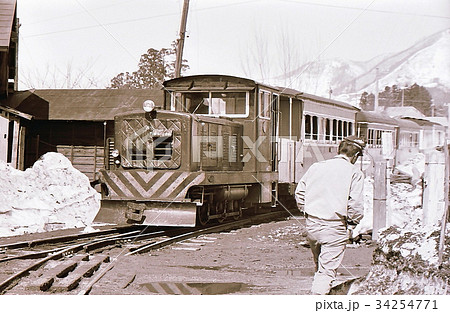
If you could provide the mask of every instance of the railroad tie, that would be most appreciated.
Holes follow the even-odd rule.
[[[33,283],[28,286],[27,285],[27,289],[32,290],[38,290],[45,291],[49,289],[55,281],[56,277],[61,278],[66,276],[70,272],[74,270],[80,262],[89,260],[89,255],[84,254],[82,255],[77,255],[64,261],[53,268],[49,270],[44,272],[43,275],[34,280]]]
[[[109,262],[109,255],[96,255],[90,260],[81,264],[72,272],[68,276],[63,279],[56,281],[53,285],[52,290],[58,292],[69,291],[75,289],[79,284],[83,277],[89,277],[100,267],[103,262]]]

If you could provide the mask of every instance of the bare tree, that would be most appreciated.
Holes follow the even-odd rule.
[[[254,41],[248,42],[246,51],[242,54],[245,56],[241,58],[241,66],[245,75],[249,77],[256,77],[264,82],[275,84],[283,84],[287,86],[293,87],[298,72],[304,59],[302,53],[300,52],[303,47],[297,43],[297,38],[293,37],[292,33],[287,26],[278,28],[275,38],[270,38],[270,34],[261,30],[256,31],[254,37]]]
[[[25,89],[70,89],[81,88],[85,89],[92,88],[104,88],[98,82],[98,72],[93,72],[94,61],[88,62],[82,67],[75,68],[73,65],[73,61],[68,61],[65,68],[61,68],[53,64],[54,65],[47,64],[44,70],[34,69],[27,71],[29,72],[20,71],[19,80],[25,87]]]

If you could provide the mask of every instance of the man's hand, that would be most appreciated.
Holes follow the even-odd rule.
[[[347,230],[347,234],[348,242],[351,243],[358,243],[360,241],[361,237],[361,235],[357,232],[359,231],[354,231],[354,228],[348,227]]]
[[[353,232],[351,228],[349,228],[351,227],[347,228],[347,239],[351,244],[353,241]]]

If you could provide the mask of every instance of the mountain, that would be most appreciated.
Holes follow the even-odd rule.
[[[332,97],[355,104],[364,90],[372,94],[376,91],[377,71],[379,91],[383,90],[385,86],[397,85],[401,87],[410,86],[415,83],[427,88],[436,103],[450,103],[450,29],[447,29],[424,39],[407,49],[398,53],[380,56],[366,62],[355,62],[341,59],[321,60],[310,62],[289,74],[290,77],[299,77],[292,86],[296,89],[328,98],[330,89],[332,89]]]

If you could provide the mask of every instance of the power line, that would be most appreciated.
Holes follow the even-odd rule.
[[[60,19],[76,15],[83,14],[86,12],[84,11],[75,11],[77,12],[70,13],[63,15],[59,15],[55,17],[42,20],[33,22],[26,25],[34,25]],[[133,2],[137,0],[127,0],[121,2],[98,7],[91,9],[91,11],[104,9],[112,7],[126,3]]]
[[[129,23],[142,21],[171,16],[179,16],[179,12],[174,13],[169,13],[138,18],[119,21],[101,24],[92,25],[79,27],[70,29],[60,30],[53,31],[44,33],[34,34],[23,37],[30,38],[44,36],[61,33],[76,31],[114,25]],[[195,10],[198,12],[216,9],[228,7],[244,5],[245,4],[259,2],[259,0],[251,0],[242,2],[223,5],[208,7]],[[79,13],[74,13],[65,16],[77,15]],[[88,13],[87,9],[85,9],[84,13]]]
[[[406,12],[393,11],[376,9],[364,9],[366,11],[373,12],[390,14],[405,15],[422,17],[435,18],[446,19],[450,19],[450,17],[446,16],[432,15],[426,14],[422,14]],[[364,8],[346,6],[342,6],[326,4],[322,4],[311,2],[302,1],[288,0],[278,0],[282,2],[283,2],[308,5],[326,7],[344,9],[359,10],[357,11],[364,10],[362,9]]]
[[[102,24],[91,25],[87,26],[79,27],[70,29],[54,31],[50,32],[37,34],[26,36],[24,37],[27,38],[38,37],[43,36],[60,33],[70,32],[75,31],[96,28],[101,27],[99,28],[104,28],[104,26],[108,26],[127,23],[135,22],[157,18],[165,17],[170,16],[176,16],[180,14],[178,13],[168,13],[170,14],[153,15],[155,16],[133,19],[120,21]]]

